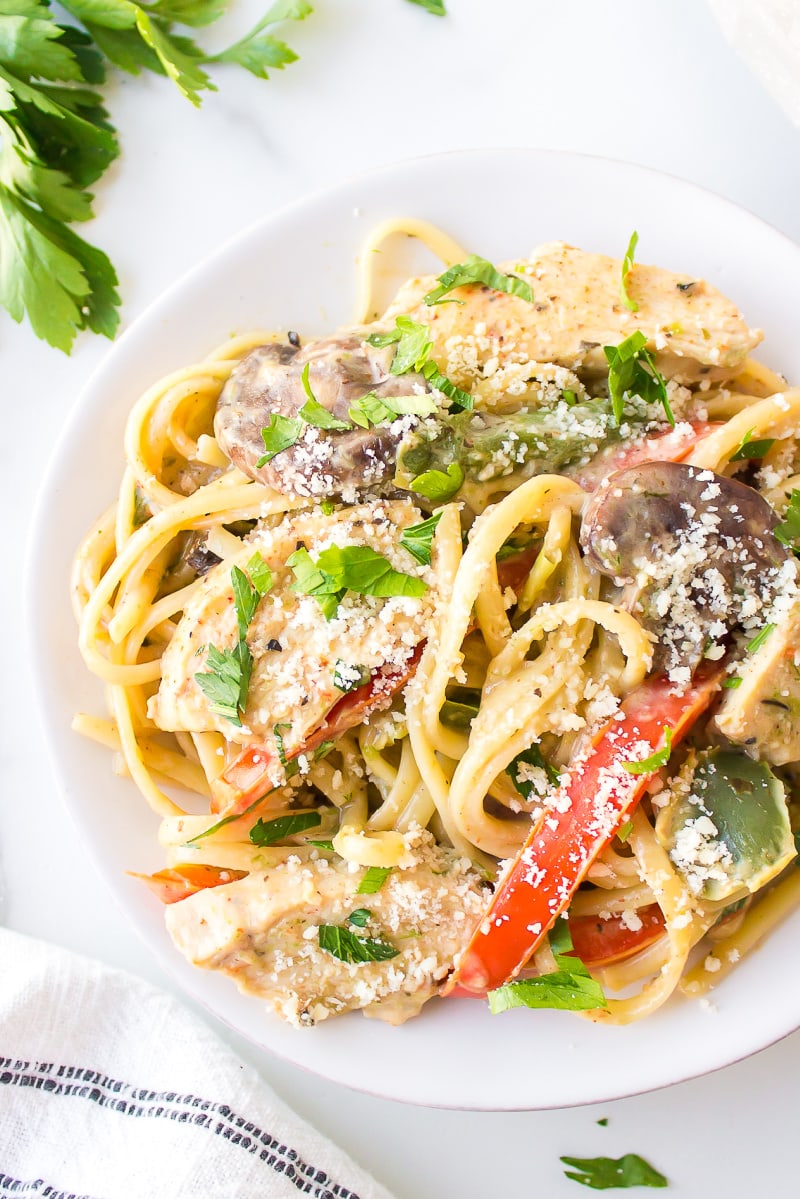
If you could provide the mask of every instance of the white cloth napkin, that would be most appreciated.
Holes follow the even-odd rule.
[[[728,40],[794,122],[800,125],[800,3],[796,0],[709,0],[711,8]]]
[[[391,1195],[330,1142],[293,1114],[262,1080],[175,999],[137,978],[20,934],[0,929],[0,1197],[55,1199],[291,1199],[391,1199]]]

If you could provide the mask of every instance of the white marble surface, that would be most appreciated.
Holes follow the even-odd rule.
[[[245,224],[313,189],[394,159],[468,146],[533,145],[564,148],[637,161],[694,180],[743,204],[800,241],[800,135],[735,57],[699,0],[449,0],[451,16],[440,21],[404,0],[318,0],[315,16],[286,34],[302,60],[266,83],[223,69],[216,74],[220,89],[197,114],[163,79],[115,79],[108,97],[124,153],[97,190],[97,218],[86,233],[109,252],[121,275],[126,325],[172,280]],[[576,1184],[564,1179],[557,1157],[640,1152],[669,1174],[675,1196],[744,1195],[757,1183],[763,1195],[784,1194],[795,1177],[794,1145],[783,1133],[800,1095],[800,1035],[713,1076],[657,1093],[591,1108],[545,1113],[485,1114],[423,1110],[348,1092],[231,1040],[296,1109],[348,1149],[401,1199],[522,1193],[577,1197]],[[30,512],[58,432],[84,381],[109,348],[100,339],[83,338],[68,360],[1,316],[0,385],[7,433],[0,441],[5,556],[1,627],[5,632],[0,827],[4,921],[15,929],[55,941],[170,985],[111,904],[60,801],[36,722],[24,651],[22,567]],[[234,0],[225,30],[213,31],[214,44],[247,27],[259,12],[258,0]],[[743,1136],[731,1135],[741,1111]],[[782,985],[780,978],[764,978],[764,988]]]

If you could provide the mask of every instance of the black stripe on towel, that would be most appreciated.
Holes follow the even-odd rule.
[[[27,1199],[27,1197],[36,1197],[36,1199],[93,1199],[88,1195],[78,1195],[73,1192],[65,1192],[47,1183],[43,1179],[27,1180],[21,1180],[0,1172],[0,1199]]]
[[[360,1199],[356,1192],[333,1181],[325,1171],[304,1161],[294,1149],[233,1111],[229,1106],[193,1095],[140,1088],[92,1069],[53,1063],[31,1062],[0,1056],[0,1085],[21,1088],[31,1087],[53,1095],[86,1099],[108,1109],[130,1117],[163,1119],[204,1128],[263,1161],[267,1166],[290,1181],[299,1193],[318,1199]],[[8,1194],[39,1195],[40,1191],[8,1191]],[[48,1193],[48,1199],[62,1199],[60,1191]],[[63,1199],[83,1199],[66,1195]]]

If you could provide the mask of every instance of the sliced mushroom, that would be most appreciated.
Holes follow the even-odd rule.
[[[586,504],[580,539],[590,563],[625,589],[622,602],[637,614],[656,639],[655,667],[669,670],[677,682],[704,657],[722,657],[724,638],[738,622],[758,611],[774,597],[780,569],[790,553],[772,533],[779,518],[758,492],[738,481],[678,462],[644,462],[612,474]]]
[[[357,330],[307,344],[302,350],[278,342],[255,348],[235,369],[220,395],[214,424],[215,434],[222,449],[246,475],[286,493],[320,497],[381,484],[393,470],[395,451],[406,425],[327,431],[307,423],[295,443],[259,467],[265,451],[261,430],[269,426],[272,415],[296,418],[308,399],[301,375],[308,364],[308,382],[315,399],[336,419],[349,422],[348,411],[355,401],[371,391],[380,397],[412,395],[428,388],[426,381],[414,372],[395,377],[389,373],[395,347],[372,348]]]

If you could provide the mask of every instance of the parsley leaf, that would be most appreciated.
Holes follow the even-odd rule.
[[[410,484],[410,489],[435,503],[444,503],[448,501],[458,492],[462,485],[465,477],[463,469],[458,463],[449,463],[446,472],[436,469],[429,470],[415,477]]]
[[[231,578],[238,626],[239,638],[244,639],[259,602],[272,585],[272,574],[260,554],[256,553],[248,564],[248,570],[254,567],[255,573],[249,576],[237,566],[231,568]]]
[[[751,429],[743,436],[735,453],[731,455],[730,461],[758,459],[763,458],[775,443],[775,438],[769,438],[752,440],[753,429]]]
[[[646,336],[638,330],[617,346],[605,346],[604,351],[609,367],[608,384],[615,422],[618,427],[624,414],[624,400],[626,395],[640,396],[646,403],[661,403],[670,424],[674,427],[675,421],[669,402],[665,380],[656,367],[652,355],[646,348]]]
[[[741,685],[744,679],[740,676],[730,676],[723,680],[721,685],[723,689],[738,689]]]
[[[335,663],[333,681],[336,688],[344,693],[348,693],[369,683],[371,678],[371,671],[369,667],[349,664],[340,659]]]
[[[272,587],[272,572],[260,554],[257,550],[248,562],[246,568],[253,586],[262,598]]]
[[[428,416],[437,412],[438,406],[434,398],[428,394],[409,396],[380,396],[371,391],[355,401],[348,411],[351,420],[361,427],[366,429],[370,426],[393,421],[398,416],[407,415]]]
[[[618,829],[616,834],[618,841],[626,843],[634,826],[632,820],[627,820]]]
[[[624,762],[623,767],[629,773],[635,775],[648,774],[667,764],[671,754],[672,746],[672,729],[665,725],[663,729],[664,737],[664,746],[645,759],[637,762]]]
[[[372,915],[371,911],[365,908],[360,908],[351,912],[348,918],[349,923],[361,928],[365,927]]]
[[[434,389],[445,395],[450,399],[457,410],[473,410],[473,397],[453,383],[439,371],[435,364],[429,361],[425,363],[421,369],[422,374]]]
[[[639,304],[632,300],[627,291],[627,278],[634,264],[634,258],[635,252],[638,242],[638,234],[635,230],[631,236],[623,261],[622,265],[620,285],[620,294],[622,301],[626,308],[632,312],[637,312],[639,308]]]
[[[261,429],[261,434],[266,452],[256,463],[256,468],[261,468],[279,453],[289,448],[295,444],[302,433],[304,421],[299,418],[290,418],[281,414],[271,413],[269,425]]]
[[[304,366],[301,376],[301,380],[307,399],[299,411],[299,417],[309,425],[326,430],[347,430],[353,428],[350,423],[337,418],[317,400],[310,386],[309,377],[310,364],[307,362]]]
[[[327,618],[330,611],[335,614],[339,602],[346,591],[386,598],[396,596],[420,596],[426,592],[428,585],[421,579],[395,570],[387,559],[367,546],[353,546],[341,547],[332,545],[320,553],[315,563],[304,546],[296,551],[286,560],[295,575],[295,581],[291,588],[300,593],[314,595],[320,603]]]
[[[387,878],[392,871],[392,867],[384,867],[372,866],[367,868],[356,893],[359,894],[373,894],[378,892],[382,887]]]
[[[432,540],[441,517],[440,512],[415,525],[406,527],[401,534],[400,543],[420,564],[427,565],[431,563],[432,545]]]
[[[209,62],[219,62],[236,63],[258,78],[269,79],[268,69],[281,69],[298,59],[298,55],[283,42],[264,31],[267,26],[286,20],[301,21],[313,12],[312,6],[303,0],[277,0],[263,17],[247,35],[220,53],[208,59]],[[191,0],[181,0],[185,4]]]
[[[525,771],[519,768],[526,764],[543,771],[548,782],[554,786],[558,784],[560,777],[560,770],[545,759],[538,744],[534,743],[526,750],[516,756],[506,768],[506,772],[511,779],[516,790],[527,800],[535,789],[532,781],[524,777]]]
[[[747,653],[754,653],[761,648],[771,634],[777,627],[774,623],[769,623],[764,625],[762,629],[755,635],[745,648]]]
[[[389,960],[399,955],[399,951],[387,942],[377,939],[360,937],[343,926],[321,925],[317,927],[319,947],[345,963],[359,963]]]
[[[544,1008],[573,1011],[594,1010],[608,1006],[601,986],[590,974],[584,963],[575,955],[567,920],[558,919],[550,935],[550,944],[558,969],[554,972],[534,978],[513,981],[488,993],[489,1006],[492,1014],[497,1014],[515,1007]]]
[[[777,539],[797,552],[800,547],[800,490],[793,489],[785,515],[785,519],[775,528],[774,533]]]
[[[444,0],[410,0],[410,2],[415,4],[424,8],[430,13],[434,15],[442,16],[446,16],[446,10]]]
[[[250,830],[249,839],[255,845],[264,847],[321,824],[321,818],[318,812],[314,811],[288,813],[282,816],[266,821],[261,817]]]
[[[252,655],[246,643],[241,639],[232,650],[220,650],[211,644],[208,648],[206,663],[208,671],[195,673],[194,679],[208,700],[211,711],[226,718],[237,726],[241,726],[241,716],[244,712],[253,662]]]
[[[655,1188],[668,1187],[668,1179],[637,1154],[627,1154],[618,1159],[600,1157],[584,1159],[566,1156],[559,1158],[563,1164],[574,1169],[565,1171],[566,1177],[594,1189],[630,1188],[636,1186],[645,1186]]]
[[[469,255],[464,262],[451,267],[438,277],[438,286],[424,296],[425,303],[430,306],[443,302],[443,297],[456,288],[469,284],[478,283],[497,291],[516,296],[530,302],[533,302],[533,292],[528,282],[518,277],[501,273],[487,260],[477,255]]]

